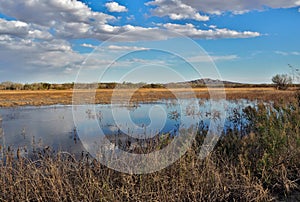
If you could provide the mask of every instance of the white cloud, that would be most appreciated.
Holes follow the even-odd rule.
[[[188,58],[189,61],[194,62],[207,62],[216,61],[214,62],[221,61],[228,61],[235,60],[239,58],[237,55],[214,55],[207,57],[209,56],[203,55],[198,55],[200,56],[195,56]]]
[[[11,80],[21,82],[49,81],[52,82],[73,82],[79,69],[83,67],[92,71],[105,67],[111,63],[112,59],[108,57],[95,57],[90,59],[83,64],[88,55],[79,53],[74,51],[70,43],[64,40],[59,40],[55,39],[46,41],[37,41],[29,39],[12,38],[7,35],[0,35],[0,69],[6,70],[0,76],[0,80]]]
[[[149,48],[134,46],[124,46],[114,45],[110,45],[106,47],[101,47],[104,49],[102,50],[106,50],[110,51],[108,50],[117,51],[138,51],[149,50]],[[99,47],[100,47],[102,46],[97,46],[90,44],[84,43],[80,45],[83,47],[92,48],[94,48],[92,49]]]
[[[45,81],[56,81],[73,78],[72,77],[69,71],[67,76],[66,74],[66,68],[76,70],[84,59],[84,56],[73,51],[70,44],[63,40],[36,41],[29,39],[12,38],[9,36],[3,37],[3,34],[0,41],[0,68],[6,71],[0,75],[0,80],[11,80],[20,82]],[[73,77],[74,79],[76,74],[74,70]]]
[[[211,26],[207,26],[212,29],[216,29],[218,27],[215,25],[209,25]]]
[[[275,51],[275,53],[280,55],[287,56],[300,56],[300,52],[295,51],[289,52],[279,51]]]
[[[19,0],[15,0],[13,1],[1,1],[0,8],[0,12],[4,13],[9,16],[13,17],[25,22],[28,22],[46,26],[54,26],[63,22],[67,22],[88,23],[97,22],[97,24],[102,24],[106,23],[111,20],[117,19],[113,16],[98,12],[91,11],[91,9],[83,3],[79,1],[75,0],[46,0],[48,1],[40,0],[31,0],[27,1]],[[23,7],[20,9],[20,5]]]
[[[11,31],[24,32],[23,36],[27,31],[29,36],[38,38],[47,37],[51,35],[44,30],[52,30],[53,37],[67,40],[71,39],[92,38],[103,41],[113,37],[115,40],[124,41],[151,40],[162,40],[172,37],[172,35],[163,35],[161,29],[166,29],[172,31],[178,32],[192,38],[242,38],[259,36],[259,33],[253,32],[241,32],[232,30],[222,29],[200,30],[196,28],[191,24],[184,25],[166,24],[162,27],[145,27],[129,25],[116,26],[108,24],[108,21],[117,19],[113,16],[98,12],[91,11],[91,9],[81,2],[73,0],[52,0],[44,1],[40,0],[30,1],[14,0],[16,1],[6,1],[0,4],[0,10],[7,15],[18,19],[27,24],[22,26],[16,27],[12,25]],[[176,10],[172,18],[187,18],[192,17],[196,19],[201,20],[197,13],[193,13],[193,8],[186,6],[182,6],[180,10],[185,12],[178,15]],[[172,0],[172,5],[178,3],[178,0]],[[25,28],[28,26],[33,27],[37,27],[36,29],[30,28]],[[19,9],[19,5],[23,5],[22,9]],[[167,0],[160,0],[164,2]],[[194,15],[192,16],[185,16],[187,15]]]
[[[246,32],[211,27],[207,30],[201,30],[191,24],[180,25],[172,23],[156,25],[152,27],[133,26],[128,24],[119,26],[112,25],[110,22],[116,20],[115,16],[93,11],[82,2],[74,0],[50,0],[46,1],[42,0],[20,0],[8,1],[0,0],[0,12],[17,20],[12,20],[0,19],[0,68],[6,68],[5,71],[10,71],[10,75],[19,74],[22,76],[27,74],[30,79],[35,72],[55,78],[59,74],[69,73],[79,68],[84,60],[86,56],[73,50],[69,39],[83,39],[90,38],[102,41],[114,37],[112,41],[128,42],[133,41],[165,40],[178,35],[171,32],[177,32],[188,37],[205,39],[226,38],[243,38],[260,36],[258,32],[244,31]],[[200,15],[192,6],[184,5],[178,10],[174,9],[172,13],[168,16],[173,19],[187,19],[189,18],[201,21],[207,20],[207,17]],[[113,45],[108,47],[110,52],[148,50],[147,48],[136,46],[121,46]],[[97,59],[89,61],[86,67],[91,68],[96,68],[110,64],[110,57],[104,59]],[[83,47],[95,48],[93,44],[83,43]],[[219,60],[225,60],[231,56],[218,57],[213,58]],[[124,66],[135,61],[130,61],[119,64]],[[0,79],[8,77],[1,73]],[[178,3],[179,1],[172,0],[172,4]],[[164,30],[172,31],[166,33]]]
[[[148,48],[133,46],[120,46],[114,45],[110,45],[107,47],[109,50],[124,51],[136,51],[149,50]]]
[[[16,1],[9,1],[1,2],[0,7],[0,12],[12,17],[20,19],[14,24],[2,19],[1,23],[6,25],[1,26],[2,30],[2,34],[6,34],[3,32],[11,32],[9,34],[13,34],[12,32],[18,32],[18,34],[36,36],[37,38],[41,38],[41,31],[28,28],[29,24],[31,26],[43,28],[45,30],[52,30],[53,36],[55,38],[59,38],[69,40],[69,39],[86,38],[94,38],[103,41],[120,34],[130,31],[140,32],[133,35],[125,34],[120,40],[127,41],[146,39],[161,38],[157,32],[157,29],[129,25],[119,26],[115,26],[108,24],[108,21],[115,20],[117,19],[113,16],[102,13],[91,11],[91,9],[81,2],[73,0],[52,0],[44,1],[40,0],[30,1],[14,0]],[[22,5],[22,9],[19,9],[20,5]],[[50,37],[49,33],[46,37]]]
[[[42,27],[47,30],[53,30],[54,37],[66,39],[68,40],[72,38],[93,38],[101,40],[105,40],[119,33],[118,30],[122,31],[122,27],[117,27],[109,25],[108,22],[117,20],[114,16],[98,12],[93,11],[82,2],[75,0],[47,0],[49,1],[37,0],[26,1],[20,0],[16,0],[14,1],[5,1],[0,3],[0,12],[5,14],[8,16],[13,17],[25,23],[38,27]],[[40,35],[36,31],[31,34]],[[20,5],[22,5],[22,9],[20,9]]]
[[[46,0],[48,1],[39,0],[31,1],[16,0],[14,1],[2,1],[0,5],[0,11],[23,21],[28,22],[44,25],[53,25],[59,23],[60,21],[67,22],[81,22],[90,23],[91,21],[95,21],[98,23],[103,24],[111,20],[115,20],[114,16],[109,15],[99,12],[94,12],[87,6],[83,3],[79,1],[75,0]],[[20,5],[22,5],[22,9],[20,9]]]
[[[48,39],[52,38],[51,37],[51,34],[44,30],[39,30],[37,29],[33,26],[24,22],[18,21],[8,21],[0,18],[0,35],[9,35],[17,37],[26,38]]]
[[[129,15],[131,16],[128,16],[125,18],[129,21],[131,21],[135,20],[135,16],[133,15]]]
[[[67,42],[63,40],[57,40],[55,39],[47,41],[43,41],[37,42],[33,40],[15,39],[11,40],[11,38],[7,36],[6,40],[0,40],[0,44],[2,53],[9,53],[12,55],[19,55],[18,60],[14,61],[23,65],[30,64],[43,64],[47,66],[56,67],[60,67],[66,65],[66,63],[71,63],[75,60],[83,60],[82,56],[72,50],[71,45]],[[4,62],[7,58],[4,57],[0,59]],[[38,66],[38,68],[42,68],[42,66]],[[63,61],[63,57],[65,60]]]
[[[116,2],[108,2],[110,3],[106,3],[105,5],[110,12],[126,12],[129,10],[124,6],[123,6]]]
[[[300,52],[294,51],[290,53],[293,55],[300,56]]]
[[[261,34],[257,32],[246,31],[238,32],[240,31],[230,30],[225,28],[219,29],[221,28],[217,28],[206,30],[197,29],[193,24],[188,23],[184,25],[168,23],[161,25],[165,28],[170,31],[176,32],[192,38],[210,39],[225,38],[246,38],[257,37],[261,35]]]
[[[157,0],[146,3],[146,5],[151,6],[156,6],[156,8],[151,10],[154,15],[162,17],[163,16],[169,16],[170,19],[174,20],[193,19],[199,21],[205,21],[209,20],[209,16],[200,15],[195,9],[190,6],[185,4],[180,0]]]
[[[285,56],[290,55],[286,52],[280,51],[275,51],[276,54]]]
[[[226,61],[235,60],[239,58],[237,55],[225,55],[223,56],[211,56],[214,61]]]
[[[267,7],[274,8],[287,8],[296,7],[300,5],[300,0],[271,0],[273,1],[267,0],[246,1],[236,0],[225,1],[213,0],[203,0],[199,1],[193,0],[154,0],[145,4],[147,5],[156,6],[152,13],[155,15],[162,16],[162,11],[164,12],[164,16],[169,15],[175,12],[179,15],[185,14],[187,10],[179,8],[192,8],[194,13],[200,12],[219,15],[223,13],[228,11],[234,14],[242,14],[249,11],[254,10],[262,10]],[[191,20],[195,18],[190,17]]]
[[[80,45],[83,47],[90,48],[92,48],[93,49],[97,47],[98,46],[95,46],[91,44],[84,43]]]
[[[132,36],[126,34],[121,40],[133,40],[162,39],[170,37],[168,36],[161,36],[158,27],[144,27],[128,25],[119,26],[115,26],[108,24],[109,21],[116,20],[115,16],[93,11],[86,5],[80,1],[72,0],[47,0],[49,1],[35,0],[26,1],[20,0],[13,1],[2,1],[0,5],[0,12],[4,13],[19,20],[14,22],[24,24],[21,25],[5,22],[6,24],[2,25],[4,20],[1,23],[2,33],[10,31],[8,34],[13,34],[12,32],[19,32],[15,34],[29,37],[44,38],[48,38],[52,36],[46,30],[53,29],[55,37],[66,39],[75,38],[93,38],[101,40],[105,40],[128,31],[135,31],[141,33],[136,33]],[[210,19],[206,16],[200,15],[198,11],[213,12],[228,10],[232,6],[232,10],[236,12],[246,10],[253,8],[259,8],[267,2],[267,5],[275,7],[286,6],[293,6],[299,3],[289,0],[283,2],[275,1],[270,2],[265,0],[255,1],[257,3],[249,2],[242,2],[233,0],[234,5],[228,1],[222,2],[214,0],[195,1],[185,0],[184,3],[180,0],[156,0],[145,3],[150,6],[156,6],[152,11],[155,15],[162,16],[166,15],[173,19],[192,19],[200,21],[204,21]],[[212,27],[208,30],[200,30],[191,24],[183,25],[169,24],[164,25],[164,29],[172,30],[194,38],[242,38],[259,36],[260,34],[256,32],[247,31],[243,32],[225,29],[219,29]],[[109,2],[108,5],[117,10],[128,10],[115,2]],[[22,4],[22,9],[19,8]]]

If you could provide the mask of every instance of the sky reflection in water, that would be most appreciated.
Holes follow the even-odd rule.
[[[76,130],[97,137],[100,129],[104,135],[118,137],[116,136],[124,137],[124,134],[140,138],[150,138],[158,134],[164,134],[169,133],[172,135],[178,135],[178,129],[181,127],[186,128],[203,122],[205,126],[209,125],[211,119],[216,117],[218,113],[211,112],[210,108],[212,103],[209,100],[199,100],[185,100],[180,103],[173,100],[165,100],[160,102],[150,103],[141,103],[130,106],[126,105],[114,105],[115,114],[112,111],[112,106],[99,104],[93,107],[89,106],[76,106],[75,109],[81,111],[83,116],[80,117],[79,124],[75,125],[73,120],[72,105],[65,106],[61,105],[34,107],[33,106],[13,108],[0,108],[0,115],[2,118],[0,128],[2,128],[2,134],[0,134],[0,144],[14,148],[23,148],[25,152],[32,149],[33,146],[38,147],[50,146],[58,150],[65,150],[71,152],[80,152],[84,150],[76,131]],[[245,107],[256,105],[256,102],[252,102],[245,100],[238,101],[226,101],[226,109],[221,108],[217,110],[225,110],[227,114],[227,118],[225,122],[225,129],[229,127],[234,127],[229,118],[235,108],[240,113]],[[100,127],[97,132],[91,125],[96,119]],[[124,114],[129,113],[131,121],[128,121]],[[115,122],[117,115],[118,123]]]

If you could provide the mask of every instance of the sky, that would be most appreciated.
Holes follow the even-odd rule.
[[[261,0],[249,1],[235,0],[227,1],[205,0],[198,1],[192,0],[112,0],[16,0],[12,1],[0,0],[0,82],[9,81],[24,83],[41,82],[61,83],[68,82],[108,82],[112,81],[123,82],[168,82],[206,78],[219,79],[247,83],[270,83],[272,77],[276,74],[292,74],[293,70],[300,69],[300,0]]]

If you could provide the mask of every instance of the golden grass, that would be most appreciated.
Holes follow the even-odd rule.
[[[300,201],[300,177],[300,94],[293,96],[293,102],[279,103],[274,104],[274,112],[261,103],[256,107],[249,107],[245,109],[243,114],[235,121],[239,121],[242,116],[252,121],[248,127],[244,127],[242,133],[238,128],[229,130],[221,138],[213,152],[203,160],[198,159],[199,149],[206,131],[201,127],[192,148],[187,151],[183,157],[172,165],[155,173],[140,175],[133,175],[121,173],[108,168],[85,155],[76,160],[73,155],[62,152],[57,153],[47,150],[38,152],[30,159],[20,157],[14,158],[16,152],[6,147],[0,154],[0,201],[268,201],[283,200]]]
[[[66,104],[72,104],[73,90],[59,90],[37,91],[10,91],[0,91],[0,107],[6,107],[30,105],[43,105]],[[292,96],[295,90],[279,91],[272,88],[226,88],[225,90],[227,99],[244,99],[255,100],[253,99],[269,101],[270,100],[287,99]],[[135,91],[130,101],[142,102],[157,101],[155,100],[174,98],[173,92],[182,93],[182,98],[190,98],[192,93],[185,89],[171,89],[171,91],[167,89],[142,89]],[[113,92],[118,95],[118,99],[122,100],[130,92],[134,91],[131,89],[119,89],[114,91],[113,89],[101,89],[96,91],[95,101],[91,98],[88,90],[80,90],[79,93],[84,99],[86,97],[86,102],[94,102],[98,104],[111,103],[111,97]],[[193,90],[196,97],[208,99],[210,97],[206,88],[195,88]],[[219,91],[223,89],[216,88],[212,91]]]
[[[16,160],[9,160],[6,165],[0,165],[1,170],[0,177],[0,200],[7,201],[226,201],[230,200],[255,201],[265,201],[273,199],[269,191],[263,186],[262,182],[256,180],[254,176],[248,174],[243,165],[236,166],[227,162],[227,160],[213,156],[209,157],[203,161],[199,160],[194,151],[189,151],[182,159],[171,166],[165,169],[155,173],[142,175],[131,175],[117,172],[99,164],[97,161],[89,162],[85,159],[76,160],[71,154],[59,154],[53,157],[44,157],[42,156],[35,160],[22,159]],[[224,167],[218,167],[224,162],[229,163]]]

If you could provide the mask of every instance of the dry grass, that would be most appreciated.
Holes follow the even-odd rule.
[[[0,91],[0,107],[6,107],[30,105],[43,105],[66,104],[72,104],[73,90],[50,90],[48,91]],[[295,91],[294,90],[284,91],[278,91],[273,88],[226,88],[226,99],[235,99],[264,100],[264,101],[281,99],[285,100],[292,96]],[[174,94],[170,90],[166,89],[140,89],[134,93],[131,100],[135,102],[144,102],[155,101],[161,99],[165,99],[174,98]],[[95,101],[90,95],[89,91],[80,91],[80,96],[87,102],[94,102],[100,104],[110,103],[112,94],[114,90],[112,89],[102,89],[96,91]],[[209,94],[206,88],[197,88],[193,89],[197,98],[209,98]],[[119,89],[115,92],[121,101],[125,96],[129,93],[134,91],[130,89]],[[172,89],[172,91],[181,94],[180,98],[190,98],[191,94],[185,89]],[[215,91],[220,91],[216,87]]]
[[[226,131],[226,135],[222,136],[213,153],[203,160],[199,160],[198,155],[199,146],[202,142],[205,129],[201,128],[192,148],[179,160],[172,165],[160,171],[151,174],[137,175],[131,175],[117,172],[102,165],[94,160],[88,159],[88,155],[83,155],[80,159],[75,159],[72,154],[62,153],[54,154],[48,151],[37,153],[31,159],[13,158],[16,152],[6,149],[1,153],[0,170],[0,201],[251,201],[300,200],[299,196],[295,194],[300,187],[300,95],[297,95],[292,102],[274,103],[274,112],[260,103],[256,108],[247,107],[241,116],[252,121],[241,132],[237,128]]]
[[[262,182],[256,179],[252,173],[248,173],[248,169],[242,164],[237,166],[230,163],[227,159],[219,158],[215,155],[207,158],[203,161],[198,160],[197,156],[194,151],[189,151],[182,159],[164,170],[155,173],[142,175],[132,175],[120,173],[107,168],[94,161],[88,163],[86,159],[76,160],[69,154],[59,154],[54,157],[40,157],[34,161],[30,160],[22,159],[15,161],[8,159],[7,164],[1,166],[0,181],[0,200],[3,201],[226,201],[230,200],[255,201],[264,201],[272,199],[269,190],[265,188]]]
[[[271,89],[254,89],[242,91],[238,89],[227,89],[227,97],[238,98],[256,98],[255,95],[275,101],[273,111],[261,104],[254,108],[249,107],[239,116],[251,121],[249,125],[244,126],[242,131],[235,129],[228,130],[218,143],[214,151],[205,160],[199,160],[198,156],[199,146],[202,142],[205,129],[201,128],[192,148],[179,160],[172,165],[160,171],[154,173],[141,175],[131,175],[118,172],[104,166],[85,155],[78,159],[71,154],[62,152],[54,154],[47,151],[34,153],[34,156],[30,159],[23,158],[17,155],[17,151],[0,148],[0,192],[0,201],[269,201],[282,200],[299,201],[300,181],[300,94],[295,95],[290,91],[275,91]],[[30,97],[34,101],[39,103],[38,96],[42,97],[44,103],[48,103],[46,99],[57,101],[61,99],[68,101],[71,97],[72,93],[68,91],[47,91],[43,92],[7,92],[0,94],[2,98],[6,96],[10,99]],[[159,89],[143,89],[135,94],[136,100],[158,91],[162,96],[170,96],[166,91]],[[101,90],[100,102],[110,98],[111,90]],[[203,89],[196,90],[198,94],[206,93]],[[153,99],[162,98],[156,95]]]

